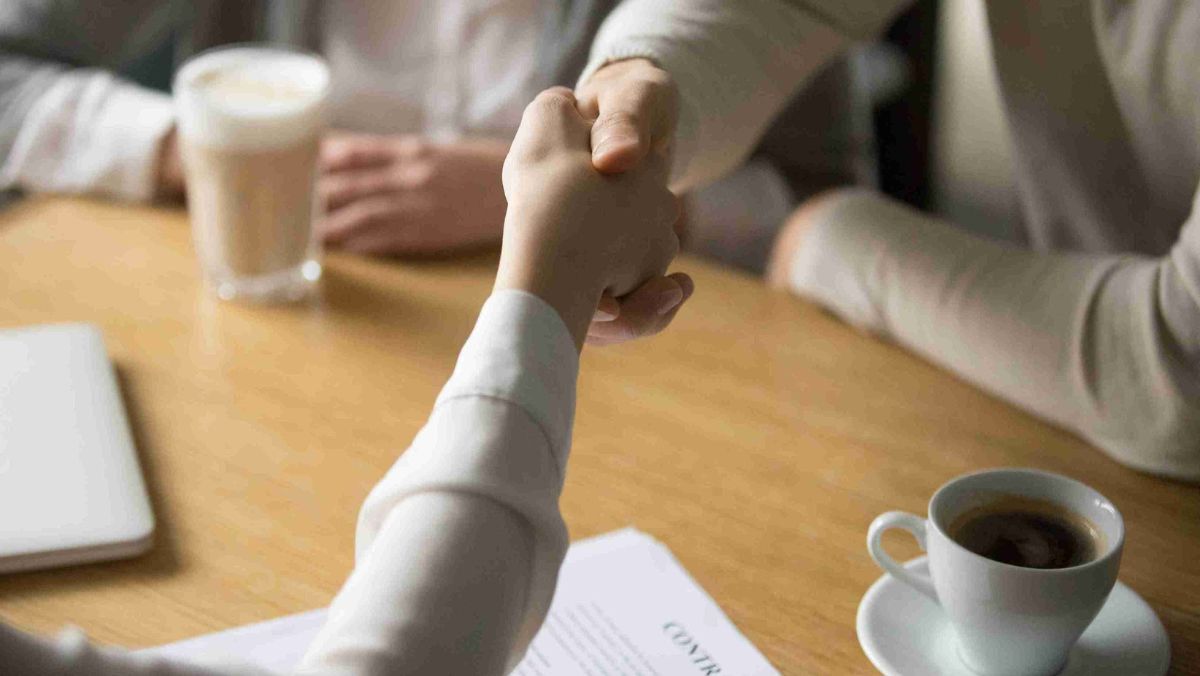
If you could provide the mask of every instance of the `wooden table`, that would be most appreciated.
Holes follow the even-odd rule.
[[[156,547],[141,559],[0,578],[0,616],[19,627],[47,633],[74,622],[97,641],[142,647],[326,605],[351,568],[353,525],[361,500],[422,424],[490,287],[494,256],[415,263],[329,255],[322,294],[307,305],[267,308],[222,304],[201,291],[183,212],[54,199],[28,201],[0,214],[0,326],[88,320],[102,327],[118,371],[159,523]],[[752,641],[785,674],[874,674],[856,641],[854,623],[858,600],[880,573],[864,550],[866,527],[876,514],[894,508],[921,513],[934,488],[959,473],[992,466],[1021,465],[1067,473],[1099,489],[1121,507],[1129,531],[1121,578],[1153,604],[1172,638],[1173,674],[1200,674],[1200,488],[1151,478],[1123,468],[1069,434],[1035,420],[895,348],[856,333],[809,305],[763,287],[754,279],[686,258],[678,266],[695,274],[698,291],[671,331],[652,340],[584,354],[575,441],[562,508],[575,539],[633,524],[663,541]],[[899,556],[916,556],[916,545],[893,533],[887,545]]]

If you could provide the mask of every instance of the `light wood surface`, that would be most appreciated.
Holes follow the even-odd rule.
[[[351,568],[354,520],[361,500],[422,424],[489,290],[495,257],[415,262],[329,256],[321,296],[299,307],[250,307],[220,303],[200,289],[184,213],[58,199],[27,201],[0,214],[0,327],[87,320],[101,326],[118,371],[159,523],[156,547],[138,560],[0,577],[0,617],[20,627],[45,634],[74,623],[99,642],[142,647],[326,605]],[[921,513],[937,486],[961,472],[996,466],[1029,466],[1070,474],[1110,496],[1123,512],[1129,534],[1120,578],[1152,603],[1171,635],[1174,674],[1200,674],[1200,489],[1127,471],[1069,434],[1037,421],[893,347],[856,333],[814,308],[735,273],[685,258],[677,265],[697,278],[697,294],[667,334],[637,344],[585,352],[580,383],[575,441],[562,508],[574,539],[633,525],[662,540],[751,640],[785,674],[874,674],[856,641],[854,623],[858,600],[880,573],[865,552],[865,532],[873,516],[891,508]],[[887,545],[900,558],[917,555],[916,545],[893,533]]]

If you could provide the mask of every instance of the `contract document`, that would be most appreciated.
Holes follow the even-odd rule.
[[[745,638],[661,542],[632,528],[580,541],[570,547],[561,570],[556,593],[545,622],[521,663],[511,672],[516,676],[605,676],[630,675],[659,676],[777,676],[779,672]],[[286,673],[299,662],[326,617],[323,609],[207,635],[143,651],[204,664],[248,662],[273,672]]]

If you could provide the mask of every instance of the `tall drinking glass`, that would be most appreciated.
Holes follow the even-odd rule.
[[[189,211],[195,247],[206,282],[220,298],[259,301],[292,300],[306,295],[321,275],[320,252],[313,231],[314,220],[319,214],[315,186],[319,137],[326,124],[330,79],[328,65],[318,56],[272,47],[242,45],[207,51],[186,62],[175,78],[174,91],[180,146],[187,185]]]

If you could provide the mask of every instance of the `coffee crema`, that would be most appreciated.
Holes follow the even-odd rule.
[[[1095,559],[1103,548],[1103,537],[1099,529],[1085,517],[1054,503],[1015,495],[1002,495],[982,506],[971,509],[955,518],[948,528],[948,536],[969,551],[995,561],[1021,567],[1044,569],[1066,568],[1083,564]]]

